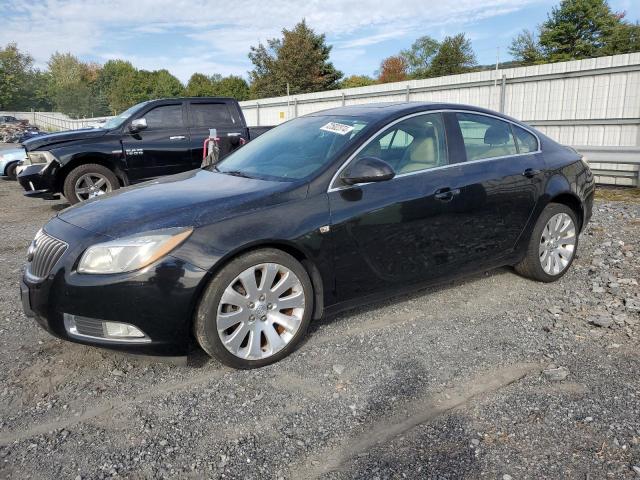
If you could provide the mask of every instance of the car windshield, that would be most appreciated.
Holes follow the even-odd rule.
[[[108,129],[116,128],[120,126],[130,117],[134,114],[141,108],[149,102],[142,102],[131,107],[120,114],[107,120],[101,128]]]
[[[367,124],[366,120],[356,117],[326,116],[310,116],[292,120],[270,130],[236,151],[212,168],[223,173],[279,181],[292,181],[307,178],[332,161],[340,150],[360,137]]]

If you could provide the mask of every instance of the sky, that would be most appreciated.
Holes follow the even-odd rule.
[[[166,68],[185,83],[194,72],[228,75],[233,74],[245,77],[252,66],[248,58],[249,47],[278,36],[283,28],[291,28],[303,18],[318,33],[325,33],[329,44],[333,46],[330,59],[346,76],[354,74],[374,75],[382,59],[410,46],[415,39],[425,34],[438,39],[464,31],[470,39],[480,64],[495,64],[498,47],[501,61],[509,60],[508,47],[513,36],[523,29],[536,29],[557,1],[548,0],[456,0],[452,1],[396,0],[373,1],[317,0],[300,1],[282,0],[189,1],[185,0],[0,0],[0,46],[16,41],[19,48],[30,53],[42,69],[53,52],[70,52],[83,60],[102,63],[115,58],[130,60],[137,68],[152,70]],[[614,11],[626,11],[628,20],[637,21],[640,17],[640,0],[611,0],[610,4]]]

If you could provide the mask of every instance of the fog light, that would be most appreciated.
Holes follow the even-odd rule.
[[[105,332],[108,337],[124,337],[141,338],[146,337],[144,333],[136,327],[132,325],[121,323],[104,321],[103,325]]]
[[[81,316],[64,313],[63,315],[65,328],[70,335],[78,337],[97,339],[116,342],[150,342],[151,340],[142,330],[130,324],[126,323],[107,321]]]

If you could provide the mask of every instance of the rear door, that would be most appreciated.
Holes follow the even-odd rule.
[[[216,128],[220,149],[220,160],[248,140],[244,122],[235,106],[227,101],[204,100],[190,100],[189,105],[189,129],[191,138],[190,147],[192,165],[196,168],[201,166],[204,140],[209,137],[210,129]]]
[[[189,134],[186,125],[182,102],[156,106],[135,118],[146,118],[147,128],[136,133],[130,133],[127,129],[123,135],[123,144],[127,161],[128,173],[131,180],[136,180],[178,173],[192,168],[189,138]]]
[[[457,264],[476,262],[499,263],[499,259],[510,255],[531,216],[540,193],[543,162],[538,146],[538,140],[533,134],[513,124],[493,116],[469,112],[449,112],[448,117],[448,131],[450,140],[462,146],[454,156],[456,175],[451,176],[451,188],[455,194],[450,203],[451,213],[455,216],[454,229],[455,235],[447,235],[452,250],[457,252]]]

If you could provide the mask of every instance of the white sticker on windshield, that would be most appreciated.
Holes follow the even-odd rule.
[[[345,135],[351,132],[355,127],[335,122],[330,122],[319,128],[321,130],[338,134],[341,135]]]

